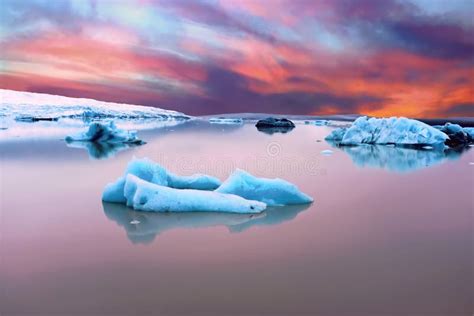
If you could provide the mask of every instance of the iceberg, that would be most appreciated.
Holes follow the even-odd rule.
[[[393,144],[401,146],[413,146],[417,147],[428,146],[443,148],[445,141],[449,138],[446,134],[433,127],[419,121],[402,117],[398,118],[394,117],[388,118],[370,118],[363,116],[355,120],[350,127],[336,129],[327,136],[325,140],[335,141],[342,145],[377,144],[384,145],[389,144]]]
[[[130,174],[148,182],[177,189],[213,190],[219,187],[222,181],[214,177],[202,174],[197,174],[189,176],[179,176],[170,172],[160,165],[148,159],[144,158],[145,159],[134,159],[129,163],[123,176],[119,178],[113,183],[107,184],[102,195],[102,200],[106,202],[125,203],[126,199],[124,195],[124,189],[126,176]]]
[[[176,189],[160,185],[145,181],[133,175],[129,174],[125,178],[124,195],[127,201],[127,205],[136,210],[158,212],[190,212],[201,211],[243,213],[260,213],[266,208],[266,204],[261,202],[248,200],[236,195],[220,193],[215,191],[209,191],[190,189]]]
[[[446,141],[446,145],[453,147],[460,146],[464,146],[474,142],[474,136],[473,134],[474,128],[463,128],[457,124],[453,124],[449,122],[442,126],[437,125],[432,127],[439,129],[442,132],[448,135],[449,139]]]
[[[298,204],[304,204],[313,202],[313,199],[299,190],[295,185],[284,180],[276,178],[277,179],[258,178],[242,170],[238,169],[215,191],[217,192],[237,195],[246,199],[260,201],[265,203],[270,206]]]
[[[327,120],[315,120],[313,124],[317,126],[324,126],[329,125],[330,122]]]
[[[229,118],[220,117],[216,118],[210,118],[209,121],[212,124],[243,124],[243,120],[240,118]]]
[[[77,135],[68,136],[64,139],[68,142],[76,142],[74,141],[83,142],[111,143],[144,144],[144,142],[137,138],[136,131],[128,131],[120,129],[115,126],[113,121],[106,123],[102,123],[96,122],[90,124],[87,131],[76,134]]]

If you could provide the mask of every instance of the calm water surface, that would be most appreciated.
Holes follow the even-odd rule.
[[[299,124],[291,133],[268,135],[257,131],[253,125],[227,126],[192,123],[160,130],[144,131],[139,133],[149,144],[120,151],[114,156],[101,148],[72,148],[57,138],[0,142],[1,164],[1,219],[0,314],[87,315],[374,315],[473,315],[473,172],[474,150],[447,155],[386,147],[372,147],[337,149],[323,140],[331,128]],[[101,193],[104,185],[121,175],[127,163],[133,156],[150,158],[179,174],[206,173],[225,179],[235,167],[245,169],[259,176],[284,178],[296,184],[316,201],[311,205],[271,209],[260,215],[194,213],[190,214],[155,214],[136,212],[118,205],[101,203]],[[95,157],[113,156],[99,161],[90,157],[88,151]],[[333,155],[321,155],[324,149],[334,150]]]

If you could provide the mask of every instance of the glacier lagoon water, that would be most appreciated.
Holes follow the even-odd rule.
[[[280,315],[314,314],[331,315],[472,315],[473,221],[473,151],[441,153],[386,147],[333,147],[323,139],[333,129],[328,126],[299,125],[289,133],[270,135],[258,132],[252,124],[230,126],[191,122],[160,129],[139,131],[139,136],[148,144],[102,155],[102,160],[93,159],[84,148],[70,148],[57,136],[0,141],[1,183],[0,311],[4,314],[57,314],[114,315],[167,314],[238,315],[257,314]],[[294,183],[316,200],[312,205],[269,209],[262,214],[153,214],[133,211],[122,206],[100,202],[103,186],[120,175],[132,156],[151,158],[178,174],[206,173],[224,180],[235,168],[245,169],[258,176],[284,178]],[[333,155],[321,155],[322,150],[332,149]]]

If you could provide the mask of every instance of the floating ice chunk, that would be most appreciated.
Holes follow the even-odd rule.
[[[208,191],[188,189],[175,189],[151,183],[130,174],[126,176],[124,191],[124,195],[127,201],[127,205],[131,206],[136,210],[158,212],[168,212],[170,211],[177,212],[209,211],[220,212],[245,213],[261,213],[266,207],[265,203],[255,201],[247,200],[237,195],[221,193],[213,191]]]
[[[226,118],[221,117],[217,118],[210,118],[209,121],[212,124],[243,124],[243,120],[240,118]]]
[[[95,122],[90,124],[88,130],[71,136],[67,136],[65,139],[67,142],[82,141],[98,142],[117,143],[143,144],[144,142],[136,137],[136,131],[128,131],[117,128],[112,121],[107,123],[101,123]]]
[[[321,154],[326,155],[332,155],[333,153],[333,151],[328,149],[321,151]]]
[[[140,224],[140,221],[136,220],[132,220],[131,222],[130,220],[130,224],[135,225]]]
[[[281,179],[276,179],[258,178],[242,170],[238,169],[215,191],[222,193],[234,194],[250,200],[255,200],[263,202],[270,206],[277,205],[302,204],[313,202],[313,199],[299,190],[295,185]]]
[[[173,188],[181,189],[213,190],[219,187],[221,183],[219,179],[211,176],[201,174],[197,174],[190,176],[178,176],[168,171],[160,165],[146,158],[144,159],[134,159],[129,163],[123,176],[118,179],[113,183],[109,183],[105,188],[102,196],[102,200],[107,202],[122,203],[126,202],[124,195],[125,177],[129,174],[135,175],[139,178],[152,183]]]
[[[329,124],[329,121],[327,120],[315,120],[314,123],[314,125],[319,126],[325,126]]]
[[[405,146],[423,146],[428,145],[436,147],[441,147],[448,138],[446,134],[426,124],[419,121],[402,117],[398,118],[394,117],[388,118],[367,118],[366,116],[357,118],[350,127],[346,129],[343,128],[334,130],[325,140],[339,141],[341,145],[376,144],[393,144]]]
[[[471,139],[472,142],[474,139],[474,127],[466,127],[464,128],[463,129],[463,130]]]
[[[341,142],[347,130],[347,128],[343,127],[342,128],[338,128],[333,130],[325,139],[326,140],[334,141],[335,142]]]
[[[469,144],[474,142],[474,138],[472,134],[474,128],[463,128],[457,124],[453,124],[449,122],[442,126],[439,125],[434,127],[447,135],[450,138],[446,141],[446,145],[453,147],[461,146],[465,146]]]

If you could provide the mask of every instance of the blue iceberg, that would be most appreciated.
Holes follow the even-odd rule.
[[[417,147],[430,146],[440,148],[444,148],[444,143],[449,138],[446,134],[435,128],[417,120],[402,117],[380,118],[370,118],[363,116],[355,120],[349,128],[340,128],[333,131],[326,138],[326,140],[334,141],[342,145],[377,144],[383,145],[392,144],[400,146],[412,146]]]
[[[298,204],[304,204],[313,202],[313,199],[299,190],[298,187],[291,183],[281,179],[275,178],[277,179],[258,178],[242,170],[238,169],[215,191],[222,193],[234,194],[247,199],[260,201],[265,203],[270,206]]]
[[[256,201],[248,200],[236,195],[220,193],[215,191],[210,191],[190,189],[176,189],[160,185],[145,181],[133,175],[128,174],[125,181],[124,194],[128,205],[137,210],[159,212],[193,212],[197,211],[220,212],[245,213],[260,213],[266,208],[266,204]]]

